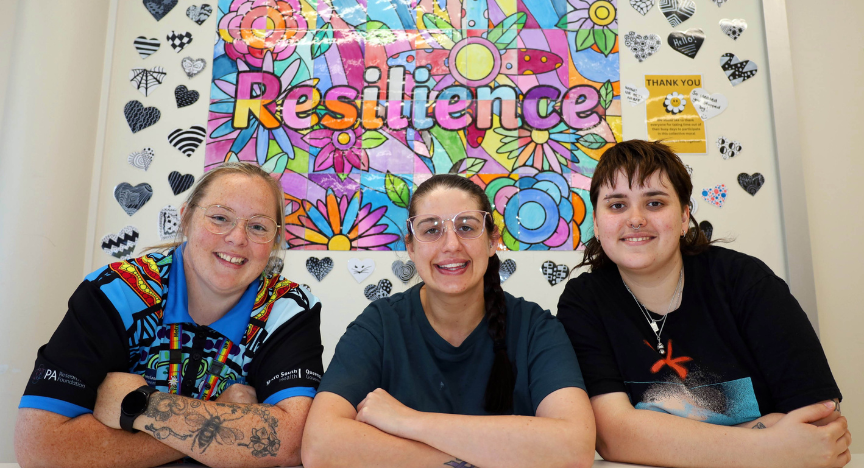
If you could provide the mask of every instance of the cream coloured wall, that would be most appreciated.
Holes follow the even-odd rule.
[[[852,453],[864,451],[864,366],[864,342],[861,338],[864,331],[864,310],[861,293],[864,282],[864,246],[860,239],[864,226],[860,187],[864,178],[864,158],[861,153],[861,126],[864,122],[864,92],[859,88],[864,80],[864,33],[860,23],[864,16],[864,3],[857,0],[838,0],[830,3],[807,0],[786,0],[800,131],[800,135],[789,137],[800,139],[807,197],[806,209],[809,216],[812,251],[821,340],[836,378],[844,395],[843,413],[848,417],[853,438]]]

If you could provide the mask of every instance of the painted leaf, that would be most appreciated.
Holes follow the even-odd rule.
[[[599,135],[594,133],[583,135],[578,144],[579,144],[589,149],[598,149],[606,145],[607,143],[605,139]]]
[[[578,52],[589,48],[595,44],[595,38],[592,30],[580,29],[576,35],[575,44]]]
[[[498,49],[505,49],[515,42],[520,30],[523,28],[527,19],[527,15],[523,12],[519,12],[509,16],[502,21],[487,33],[486,39],[495,44]]]
[[[396,38],[390,29],[385,23],[378,21],[370,21],[365,24],[365,34],[363,35],[366,42],[377,45],[387,45],[395,42]]]
[[[601,106],[605,109],[607,109],[611,106],[614,96],[614,91],[611,82],[607,80],[601,87],[599,91],[600,101]]]
[[[428,30],[439,30],[453,41],[457,42],[462,39],[462,35],[460,31],[456,29],[447,21],[439,16],[430,13],[426,13],[422,17],[424,25]]]
[[[313,59],[322,55],[328,51],[333,42],[333,31],[330,23],[326,23],[314,36],[312,50],[312,57]]]
[[[280,153],[268,159],[265,164],[261,165],[261,169],[269,173],[279,174],[284,172],[289,159],[287,153]]]
[[[617,36],[617,31],[608,29],[602,28],[600,29],[595,29],[593,33],[594,40],[599,50],[606,56],[608,56],[614,48]]]
[[[382,29],[389,30],[390,28],[384,23],[380,21],[370,21],[365,23],[362,29],[368,32],[372,30]]]
[[[402,179],[392,174],[388,171],[385,177],[385,188],[389,199],[397,206],[403,208],[407,208],[410,198],[410,190],[408,184]]]
[[[466,172],[468,176],[473,176],[480,172],[485,165],[486,164],[486,160],[478,158],[470,158],[466,158]]]
[[[466,158],[467,156],[466,150],[458,131],[452,131],[446,130],[437,125],[435,125],[431,130],[432,135],[437,138],[441,144],[442,148],[452,162],[460,161]]]
[[[375,148],[381,145],[386,142],[387,138],[379,132],[374,130],[368,130],[363,133],[362,138],[362,143],[361,145],[362,149],[368,149]]]

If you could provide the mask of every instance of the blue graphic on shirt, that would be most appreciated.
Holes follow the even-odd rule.
[[[635,405],[636,409],[650,410],[665,413],[718,425],[730,426],[754,420],[761,416],[751,379],[747,377],[733,381],[688,387],[682,383],[668,382],[651,382],[643,396],[643,400]]]

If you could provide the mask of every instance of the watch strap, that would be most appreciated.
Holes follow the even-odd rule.
[[[133,391],[128,394],[124,401],[131,395],[135,393],[139,393],[144,395],[148,404],[146,404],[138,411],[132,413],[128,413],[121,402],[121,409],[119,421],[121,429],[131,433],[135,433],[140,432],[132,427],[136,418],[145,412],[149,403],[150,396],[159,390],[147,385],[145,385]]]

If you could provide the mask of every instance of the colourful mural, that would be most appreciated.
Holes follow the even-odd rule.
[[[494,218],[502,233],[502,250],[577,250],[592,223],[588,189],[599,154],[621,138],[617,5],[611,0],[220,0],[205,162],[208,169],[229,160],[254,161],[279,178],[285,191],[287,247],[295,249],[366,250],[402,250],[409,195],[417,185],[436,173],[461,173],[485,189],[495,207]]]

